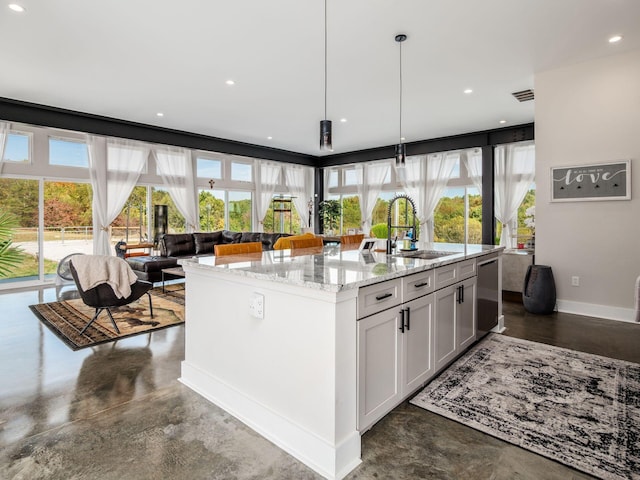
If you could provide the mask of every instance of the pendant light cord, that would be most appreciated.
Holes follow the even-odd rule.
[[[399,142],[402,143],[402,88],[403,84],[402,65],[402,41],[398,43],[400,48],[399,63],[399,78],[400,82],[399,91],[399,97],[400,101],[399,110]]]
[[[324,119],[327,120],[327,0],[324,0]]]

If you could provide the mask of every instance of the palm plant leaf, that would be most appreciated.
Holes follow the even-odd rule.
[[[0,277],[5,277],[9,275],[13,269],[23,261],[24,255],[20,249],[12,246],[13,231],[17,226],[17,218],[8,212],[0,211]]]

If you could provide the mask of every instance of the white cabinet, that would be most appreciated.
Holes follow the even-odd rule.
[[[430,294],[359,320],[357,327],[358,351],[358,428],[361,432],[381,418],[432,376],[435,371],[433,362],[431,333],[433,329],[434,295]]]
[[[401,401],[400,366],[401,334],[400,330],[401,312],[400,308],[391,308],[358,321],[357,328],[358,350],[358,428],[361,432],[383,416]]]
[[[434,295],[430,294],[404,304],[405,331],[402,337],[402,356],[403,362],[401,363],[403,375],[401,376],[402,390],[403,397],[409,394],[418,388],[430,378],[435,372],[432,352],[433,346]]]
[[[439,371],[451,362],[460,353],[474,342],[476,338],[476,277],[472,277],[439,290],[435,294],[434,350],[435,358],[435,372]]]

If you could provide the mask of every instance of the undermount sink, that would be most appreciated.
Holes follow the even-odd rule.
[[[408,251],[397,254],[395,256],[424,259],[426,260],[435,259],[447,256],[455,255],[459,252],[449,252],[429,250],[418,250],[414,251]]]

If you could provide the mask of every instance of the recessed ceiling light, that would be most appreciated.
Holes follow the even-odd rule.
[[[23,12],[25,11],[24,7],[23,7],[20,5],[12,3],[7,6],[12,10],[16,12]]]
[[[500,120],[499,122],[500,124],[504,124],[508,121],[504,120]]]
[[[233,85],[236,83],[232,80],[230,79],[225,82],[228,85]]]
[[[404,141],[407,139],[405,137],[400,137],[402,138],[399,140]]]
[[[164,113],[160,112],[159,111],[156,115],[159,117],[163,117],[164,115]]]
[[[347,122],[347,119],[346,118],[342,118],[341,117],[340,122],[345,123]]]
[[[272,140],[274,138],[272,136],[268,136],[267,138],[268,140]]]
[[[608,39],[609,43],[616,43],[622,40],[622,35],[615,35],[611,37]]]
[[[464,92],[465,94],[469,94],[473,93],[473,90],[469,88],[465,89]]]

